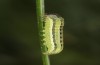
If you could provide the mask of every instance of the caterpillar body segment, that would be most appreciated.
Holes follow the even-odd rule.
[[[51,19],[47,16],[45,16],[44,27],[44,31],[43,29],[44,35],[43,33],[44,39],[43,40],[45,41],[44,44],[47,48],[47,51],[42,53],[45,54],[49,54],[53,51],[55,46],[53,40],[52,30],[53,24],[53,20]]]
[[[52,55],[52,54],[56,54],[60,53],[63,49],[63,33],[64,19],[61,17],[59,17],[55,15],[47,15],[45,16],[44,27],[44,31],[43,29],[44,34],[43,35],[44,37],[43,42],[44,40],[44,44],[47,48],[47,51],[43,52],[43,54]]]
[[[63,49],[63,26],[64,22],[63,24],[63,18],[59,17],[61,18],[57,17],[55,21],[53,21],[54,23],[54,38],[55,42],[53,42],[57,45],[55,45],[55,49],[54,50],[51,54],[56,54],[60,53]]]

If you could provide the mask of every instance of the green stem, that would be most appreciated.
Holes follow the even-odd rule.
[[[45,52],[47,50],[45,46],[43,46],[43,42],[41,41],[43,38],[42,34],[43,26],[44,17],[45,13],[44,4],[44,0],[36,0],[37,10],[37,14],[38,26],[39,34],[40,38],[39,36],[40,40],[41,46],[41,52]],[[50,65],[49,56],[44,54],[42,54],[43,65]]]

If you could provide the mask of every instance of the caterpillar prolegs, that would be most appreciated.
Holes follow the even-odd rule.
[[[63,33],[64,19],[61,17],[59,17],[55,15],[45,15],[45,18],[43,19],[45,19],[43,23],[44,24],[43,27],[43,31],[44,35],[43,33],[44,39],[43,38],[44,43],[42,43],[46,46],[47,50],[48,51],[43,52],[43,54],[48,54],[48,55],[60,53],[63,49]]]

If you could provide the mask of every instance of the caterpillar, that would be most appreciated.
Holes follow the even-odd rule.
[[[45,15],[45,21],[43,22],[44,24],[43,29],[44,35],[43,33],[44,39],[43,38],[44,43],[42,43],[46,46],[47,50],[48,51],[43,52],[43,54],[48,54],[49,55],[56,54],[60,53],[63,49],[63,33],[64,19],[61,17],[59,17],[55,15]]]

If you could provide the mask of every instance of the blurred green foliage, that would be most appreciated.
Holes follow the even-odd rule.
[[[56,14],[61,16],[65,19],[64,34],[64,50],[59,54],[50,56],[51,60],[51,65],[100,65],[100,24],[100,1],[98,0],[45,0],[45,4],[46,14]],[[42,65],[42,62],[40,48],[40,44],[38,39],[38,35],[36,13],[36,4],[35,0],[0,0],[0,39],[0,65]]]

